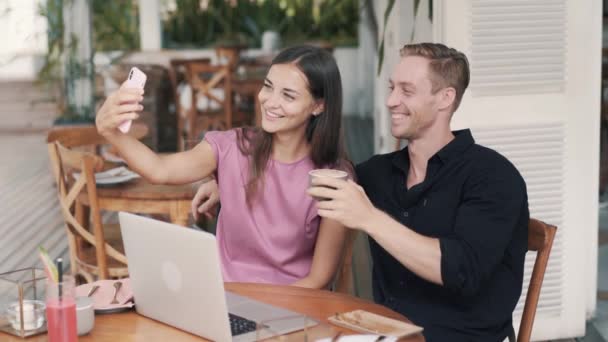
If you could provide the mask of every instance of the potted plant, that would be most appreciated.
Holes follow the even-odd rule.
[[[39,7],[39,14],[47,19],[48,27],[48,49],[43,66],[38,74],[38,81],[54,91],[55,98],[58,108],[59,115],[53,124],[89,124],[94,122],[93,78],[94,72],[92,49],[86,49],[91,43],[78,40],[82,33],[90,32],[90,3],[86,0],[49,0]],[[73,27],[74,21],[73,16],[84,17],[84,25],[88,23],[89,27]]]
[[[246,13],[245,17],[243,21],[244,25],[244,29],[248,32],[257,45],[261,46],[261,49],[266,52],[271,52],[281,48],[281,34],[286,28],[289,21],[289,17],[276,1],[264,1],[253,11]]]

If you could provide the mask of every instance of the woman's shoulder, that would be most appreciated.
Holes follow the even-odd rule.
[[[205,133],[204,137],[206,140],[223,141],[236,141],[237,135],[237,130],[239,130],[239,128],[234,128],[236,129],[232,129],[223,131],[209,131]]]
[[[210,131],[205,134],[205,140],[212,145],[222,150],[227,151],[234,149],[238,149],[241,154],[248,155],[250,154],[250,148],[255,138],[259,133],[259,129],[251,127],[240,127],[224,131]]]

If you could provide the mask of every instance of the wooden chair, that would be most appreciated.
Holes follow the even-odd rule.
[[[233,125],[237,127],[242,126],[259,126],[261,123],[261,104],[259,101],[258,95],[263,86],[265,77],[270,65],[257,62],[257,60],[253,59],[239,65],[236,74],[232,80],[232,88],[234,96],[233,113]]]
[[[185,59],[174,59],[176,58],[170,60],[170,68],[168,73],[172,88],[177,119],[178,133],[178,149],[183,150],[185,145],[183,134],[186,120],[187,120],[189,112],[182,105],[179,87],[182,83],[190,84],[189,75],[187,69],[187,65],[190,63],[211,64],[211,58]]]
[[[188,140],[194,140],[199,138],[199,134],[210,129],[228,129],[232,128],[232,97],[231,72],[229,66],[225,65],[214,65],[199,63],[187,63],[189,82],[193,92],[191,107],[188,114],[187,127],[185,127],[186,135]],[[199,98],[205,98],[207,101],[207,107],[199,111],[197,104]],[[217,96],[217,89],[223,93],[223,97]]]
[[[234,71],[239,63],[241,50],[245,49],[246,47],[242,45],[237,45],[225,46],[219,45],[215,47],[216,57],[217,55],[218,64],[228,65],[231,71]]]
[[[57,141],[67,148],[80,147],[87,147],[85,146],[96,147],[108,143],[97,131],[96,125],[90,124],[92,125],[58,126],[54,127],[47,133],[47,143],[53,142]],[[145,124],[134,122],[128,134],[138,139],[145,137],[148,134],[149,130]]]
[[[98,133],[95,125],[77,125],[75,126],[57,126],[52,128],[47,135],[47,143],[49,143],[57,141],[67,148],[89,146],[94,148],[107,143],[107,141],[100,135]]]
[[[57,126],[51,129],[47,135],[47,143],[49,143],[57,141],[67,148],[76,148],[94,153],[100,156],[101,152],[100,147],[109,143],[98,133],[95,125],[75,125],[73,126],[67,125],[65,126]],[[149,127],[140,122],[134,122],[128,134],[140,140],[149,134]],[[118,154],[111,145],[106,151],[115,155],[118,156]]]
[[[71,269],[72,275],[80,275],[88,282],[94,281],[96,277],[100,279],[125,277],[128,275],[127,262],[120,235],[119,225],[103,225],[99,208],[94,173],[102,170],[104,163],[102,158],[90,152],[74,149],[88,144],[104,142],[95,130],[95,134],[80,136],[84,139],[77,141],[70,132],[65,136],[60,136],[55,132],[46,138],[50,141],[47,145],[52,168],[56,183],[58,188],[60,208],[66,224],[66,232],[68,239]],[[83,204],[90,208],[90,220],[92,224],[92,233],[88,228],[89,218],[82,209]],[[81,176],[74,180],[73,172],[79,172]],[[75,148],[70,149],[63,145],[61,141]]]
[[[545,272],[548,262],[557,228],[556,226],[550,225],[538,220],[531,218],[528,227],[528,251],[536,251],[537,253],[532,272],[519,329],[516,341],[514,331],[512,330],[509,337],[509,342],[528,342],[530,338]]]

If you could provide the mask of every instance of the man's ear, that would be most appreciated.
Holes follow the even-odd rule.
[[[319,100],[313,109],[312,114],[315,116],[317,116],[323,112],[324,112],[324,100]]]
[[[455,101],[456,94],[456,90],[452,87],[448,87],[443,89],[439,92],[441,92],[438,105],[440,110],[441,109],[448,109],[452,106]]]

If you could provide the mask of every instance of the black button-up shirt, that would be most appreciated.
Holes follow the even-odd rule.
[[[475,144],[469,130],[454,132],[455,138],[428,160],[426,177],[423,182],[407,189],[406,184],[409,167],[408,147],[400,151],[376,156],[357,166],[356,172],[359,182],[375,206],[388,214],[405,226],[423,235],[439,239],[441,252],[441,271],[443,287],[421,278],[406,268],[371,238],[370,245],[373,264],[373,291],[375,301],[401,313],[423,328],[426,341],[503,341],[512,323],[512,313],[522,290],[524,260],[527,249],[527,227],[529,215],[525,182],[515,167],[505,158],[491,149]]]

